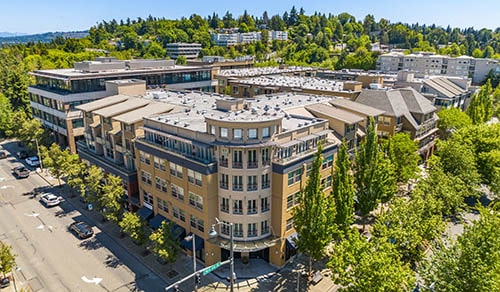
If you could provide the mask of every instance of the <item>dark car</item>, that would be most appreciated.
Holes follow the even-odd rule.
[[[0,159],[4,159],[7,158],[7,152],[5,151],[0,150]]]
[[[70,230],[76,234],[80,239],[85,239],[91,237],[93,234],[94,233],[92,227],[86,223],[81,221],[80,221],[72,223],[69,227],[69,231]]]
[[[26,167],[22,166],[18,166],[12,169],[12,170],[15,175],[19,178],[25,178],[29,177],[30,172]]]
[[[10,279],[8,277],[4,277],[6,278],[0,279],[0,288],[5,288],[9,286],[10,286]]]
[[[22,151],[18,151],[16,154],[19,159],[24,159],[28,157],[29,155],[27,151],[21,150]]]

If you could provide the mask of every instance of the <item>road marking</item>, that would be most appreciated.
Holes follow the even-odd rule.
[[[38,217],[39,215],[39,213],[26,214],[26,213],[23,215],[30,217]]]
[[[81,278],[84,282],[89,283],[95,283],[93,284],[97,285],[104,279],[100,278],[94,277],[92,279],[88,279],[86,276],[82,276]]]
[[[6,186],[1,186],[0,189],[14,188],[14,186],[8,185],[4,185]]]
[[[35,228],[43,231],[45,230],[45,229],[43,224],[40,225]]]

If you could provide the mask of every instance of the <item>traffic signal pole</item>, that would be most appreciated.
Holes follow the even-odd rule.
[[[198,279],[201,283],[201,275],[205,275],[216,269],[221,266],[228,264],[230,264],[231,260],[227,260],[222,262],[218,262],[215,264],[210,266],[199,270],[190,274],[176,282],[165,288],[165,291],[169,292],[169,290],[177,287],[177,289],[178,289],[178,285],[194,277],[198,277],[195,279],[198,283]],[[174,291],[178,291],[179,290],[174,290]],[[203,272],[207,271],[207,273]]]

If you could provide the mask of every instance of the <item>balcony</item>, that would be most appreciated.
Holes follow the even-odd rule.
[[[233,161],[232,164],[232,168],[241,169],[243,168],[243,163],[240,161]]]
[[[270,181],[265,181],[267,182],[263,182],[262,185],[262,189],[266,189],[270,187]]]
[[[257,185],[256,183],[254,184],[248,184],[247,187],[247,191],[256,191],[257,189]]]
[[[220,188],[222,189],[226,189],[227,191],[228,187],[228,183],[224,182],[220,182]]]
[[[243,189],[243,185],[241,184],[233,184],[233,191],[242,191]]]
[[[270,205],[268,204],[263,206],[262,207],[262,212],[261,210],[262,213],[266,212],[270,210]]]
[[[257,168],[258,166],[258,162],[256,161],[249,161],[247,165],[247,168],[250,169]]]
[[[219,165],[223,167],[228,167],[228,161],[227,159],[225,160],[221,160],[219,161]]]
[[[257,208],[249,208],[247,211],[247,213],[248,215],[257,214],[258,210]]]
[[[229,213],[229,207],[224,205],[220,205],[220,211],[225,213]]]
[[[243,209],[241,208],[233,208],[233,214],[239,215],[243,215]]]
[[[267,160],[263,160],[262,163],[263,166],[270,166],[271,161],[269,160],[271,159],[265,159]]]

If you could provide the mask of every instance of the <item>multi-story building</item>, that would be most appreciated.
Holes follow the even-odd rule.
[[[419,146],[419,152],[425,162],[434,150],[434,140],[437,136],[438,132],[437,123],[437,108],[433,106],[432,101],[429,100],[413,88],[399,88],[401,89],[381,90],[363,90],[356,100],[356,102],[384,111],[378,118],[377,131],[379,136],[386,138],[400,132],[405,132],[410,134],[411,138],[418,142]]]
[[[271,30],[273,31],[269,31],[269,40],[272,41],[274,40],[279,41],[287,41],[288,39],[288,33],[285,31],[277,31]]]
[[[224,222],[234,224],[235,257],[250,258],[258,257],[280,267],[296,252],[292,214],[293,207],[300,201],[300,191],[304,188],[314,155],[320,142],[323,147],[324,162],[321,169],[323,187],[328,192],[332,183],[331,171],[335,153],[340,142],[333,134],[327,119],[292,113],[315,103],[327,103],[332,97],[291,94],[266,95],[249,100],[226,97],[205,93],[184,92],[178,94],[176,102],[191,109],[184,111],[151,116],[144,119],[144,137],[136,139],[135,145],[142,207],[139,211],[146,218],[151,212],[155,215],[150,222],[151,226],[158,227],[162,220],[174,221],[178,229],[197,235],[196,257],[210,265],[229,257],[229,228],[221,225],[218,238],[209,239],[210,226],[215,223],[217,218]]]
[[[344,82],[312,77],[296,76],[288,76],[273,75],[267,76],[253,77],[244,79],[227,79],[230,95],[234,97],[252,98],[262,94],[272,94],[280,92],[297,92],[324,95],[347,97],[353,99],[361,92],[361,83],[357,82],[350,82],[346,81],[348,89],[344,89]]]
[[[47,70],[38,70],[31,72],[36,81],[34,85],[28,87],[30,98],[30,104],[34,117],[40,119],[45,127],[49,128],[55,136],[56,141],[61,145],[69,147],[74,153],[76,149],[75,140],[83,140],[84,127],[82,113],[74,107],[109,95],[105,87],[106,81],[124,79],[138,79],[145,80],[147,88],[164,87],[176,89],[196,89],[213,92],[216,82],[211,80],[211,67],[179,66],[174,64],[173,60],[141,60],[119,61],[113,58],[99,58],[95,61],[76,62],[74,68]]]
[[[472,82],[478,84],[484,82],[492,69],[495,73],[500,73],[500,64],[498,60],[475,58],[468,56],[451,57],[449,56],[437,55],[432,52],[422,52],[405,55],[401,52],[391,52],[378,57],[376,69],[386,72],[395,72],[401,70],[406,70],[413,71],[421,75],[442,75],[468,78],[472,78]]]
[[[211,36],[212,41],[214,41],[217,46],[231,46],[251,43],[259,41],[262,39],[260,31],[252,31],[254,32],[240,33],[235,32],[229,33],[212,33]]]
[[[76,143],[79,156],[82,160],[99,167],[106,173],[112,174],[121,178],[128,197],[129,207],[139,207],[137,174],[135,158],[134,138],[143,136],[143,117],[151,115],[185,110],[186,107],[158,100],[154,95],[146,93],[145,80],[116,80],[106,82],[107,91],[113,91],[117,94],[78,106],[77,109],[82,111],[84,118],[84,139]]]
[[[171,57],[173,59],[177,59],[178,57],[179,56],[183,56],[187,58],[185,59],[193,59],[197,58],[202,48],[201,44],[197,43],[170,43],[166,45],[167,53],[167,55]]]

